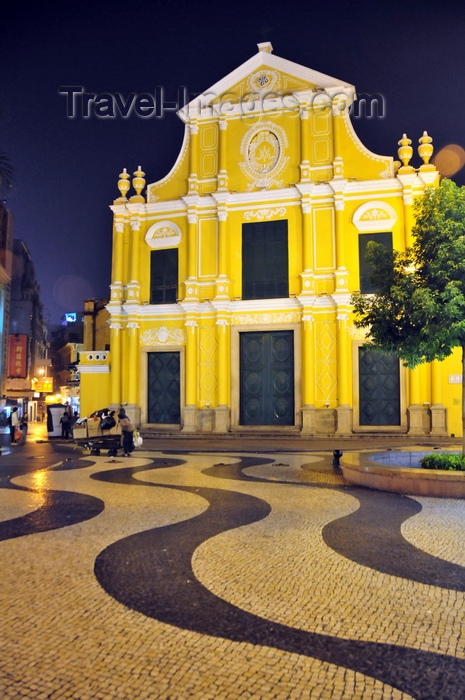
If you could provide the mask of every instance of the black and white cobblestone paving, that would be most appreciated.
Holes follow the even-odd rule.
[[[326,454],[191,454],[139,452],[129,459],[72,455],[53,464],[50,459],[5,472],[0,481],[0,593],[2,613],[0,635],[0,697],[44,699],[207,700],[319,698],[370,699],[462,700],[465,696],[464,596],[465,592],[465,502],[440,499],[407,497],[347,486]]]

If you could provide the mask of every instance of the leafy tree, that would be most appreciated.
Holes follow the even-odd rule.
[[[381,245],[371,242],[367,245],[367,260],[373,266],[372,281],[378,291],[372,295],[353,294],[352,299],[356,314],[355,326],[368,328],[370,333],[369,345],[397,353],[407,367],[413,368],[422,363],[447,358],[457,346],[462,349],[462,407],[463,453],[465,454],[465,195],[465,187],[459,187],[450,180],[444,179],[438,188],[427,188],[424,196],[415,200],[414,209],[416,221],[412,231],[414,244],[404,252],[388,251]]]

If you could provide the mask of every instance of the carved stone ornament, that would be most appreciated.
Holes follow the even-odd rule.
[[[177,346],[185,344],[186,340],[184,329],[178,329],[168,328],[164,326],[160,326],[162,327],[149,329],[140,334],[140,342],[142,346],[155,346],[164,345],[162,346],[172,345]]]
[[[280,156],[280,143],[278,138],[272,131],[266,130],[261,130],[253,136],[249,143],[247,155],[249,165],[255,173],[260,175],[269,173],[275,168]]]
[[[255,315],[251,314],[238,314],[233,316],[232,321],[233,325],[247,325],[270,324],[299,323],[301,319],[300,312],[276,312],[278,313],[259,314]]]
[[[171,248],[179,245],[182,237],[182,233],[179,227],[173,221],[160,221],[150,227],[145,236],[145,240],[148,246],[153,249]]]
[[[379,172],[379,177],[386,179],[390,178],[394,175],[393,174],[390,167],[388,167],[383,170]]]
[[[274,209],[268,209],[247,210],[244,214],[244,218],[246,221],[250,221],[254,219],[258,221],[261,221],[273,219],[277,217],[286,217],[286,207],[279,207]]]
[[[279,179],[288,163],[290,157],[284,156],[284,150],[288,145],[287,135],[284,129],[270,121],[260,121],[248,130],[242,140],[241,147],[241,152],[245,160],[239,163],[241,170],[251,182],[247,187],[249,191],[255,188],[264,189],[274,186],[283,187],[283,182]]]
[[[396,223],[398,217],[396,212],[390,204],[381,200],[366,202],[359,207],[355,212],[352,219],[353,223],[360,233],[382,232],[391,231]]]
[[[267,68],[263,68],[249,76],[248,86],[252,93],[257,93],[261,94],[279,90],[280,88],[280,77],[278,73]]]
[[[368,210],[360,217],[360,221],[373,220],[390,219],[389,215],[384,209],[373,208]]]

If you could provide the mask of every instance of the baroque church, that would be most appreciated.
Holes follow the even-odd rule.
[[[270,42],[259,44],[255,55],[177,112],[185,124],[185,137],[177,160],[164,179],[148,184],[140,167],[131,175],[123,170],[118,183],[120,195],[113,203],[113,244],[109,310],[110,349],[82,352],[80,362],[82,416],[103,406],[124,407],[137,425],[158,430],[198,433],[288,433],[305,436],[348,436],[362,433],[461,435],[461,364],[459,355],[409,371],[395,355],[365,348],[366,333],[355,327],[351,294],[373,292],[365,251],[370,240],[401,251],[412,242],[413,199],[439,183],[439,174],[430,161],[433,149],[431,136],[418,134],[417,154],[405,133],[397,144],[399,160],[370,152],[357,137],[349,113],[356,97],[355,86],[274,55]]]

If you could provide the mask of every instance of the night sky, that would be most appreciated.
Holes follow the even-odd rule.
[[[73,85],[90,94],[162,93],[175,106],[179,91],[203,92],[257,52],[257,42],[272,41],[274,54],[355,85],[357,92],[383,95],[385,117],[354,120],[355,129],[364,144],[376,153],[397,157],[398,141],[406,131],[415,150],[411,165],[421,165],[415,149],[424,129],[432,136],[436,153],[448,145],[465,147],[465,6],[455,0],[409,1],[263,3],[243,2],[115,2],[38,3],[26,12],[10,6],[2,8],[0,42],[0,150],[9,155],[15,169],[15,189],[5,197],[14,217],[14,237],[23,239],[31,252],[49,322],[57,323],[65,312],[82,310],[84,298],[108,296],[110,279],[112,215],[109,207],[118,196],[117,179],[124,166],[132,174],[140,164],[149,184],[167,175],[181,148],[184,126],[172,108],[160,117],[118,116],[114,118],[67,116],[67,97],[58,90]],[[447,173],[459,184],[465,184],[465,168]],[[443,169],[455,170],[453,152]]]

